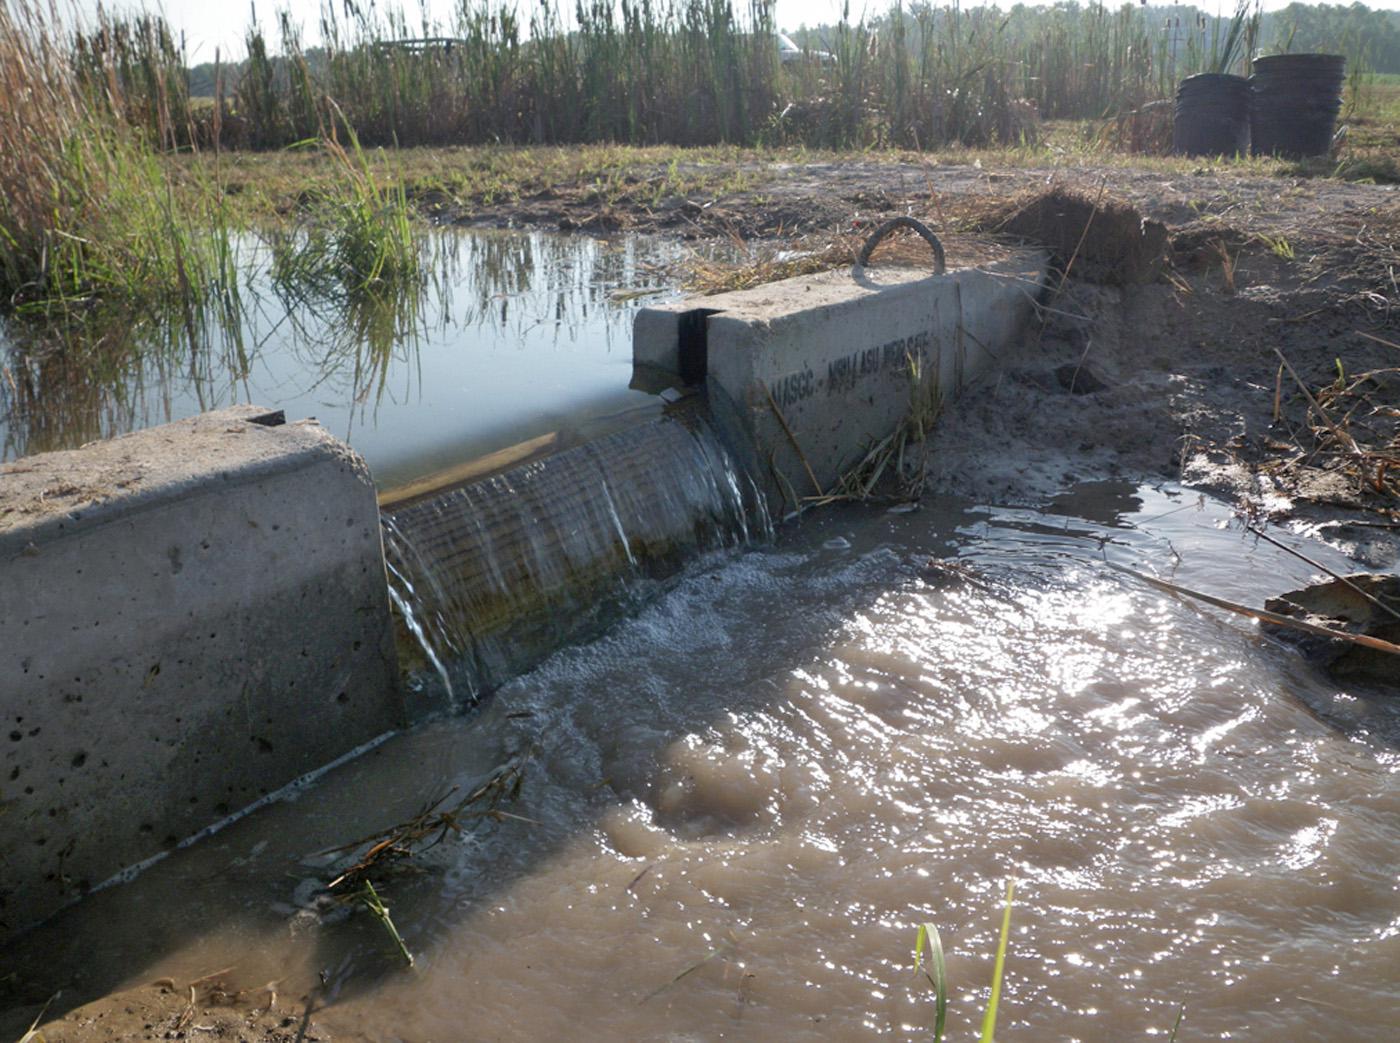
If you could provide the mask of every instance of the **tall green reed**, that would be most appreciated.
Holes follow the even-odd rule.
[[[804,38],[819,54],[787,65],[778,61],[774,0],[543,0],[523,13],[512,0],[459,0],[446,22],[410,18],[403,6],[325,1],[315,24],[315,46],[306,44],[300,22],[285,8],[265,22],[255,14],[245,36],[247,58],[222,72],[228,86],[212,107],[192,108],[181,48],[158,17],[143,14],[122,23],[107,18],[72,42],[78,56],[71,63],[87,86],[106,85],[125,123],[140,127],[163,148],[208,144],[275,149],[326,134],[335,104],[366,145],[665,143],[685,145],[789,143],[836,147],[1020,143],[1034,135],[1036,119],[1102,117],[1171,93],[1175,77],[1246,49],[1258,18],[1176,20],[1129,4],[1114,8],[1101,1],[1009,8],[896,0],[885,12],[854,15],[848,5],[836,24]]]
[[[129,55],[136,44],[122,43],[113,21],[100,22],[98,31],[65,35],[54,6],[35,0],[17,0],[0,8],[0,185],[0,307],[46,312],[102,303],[124,305],[158,303],[185,308],[190,326],[210,300],[232,304],[237,295],[229,239],[231,220],[207,172],[195,171],[177,181],[156,152],[174,136],[171,110],[149,84],[165,82],[162,75],[137,73]],[[169,40],[138,19],[142,40]],[[107,43],[96,48],[91,41],[105,35]]]
[[[247,59],[228,114],[254,148],[289,144],[323,132],[332,98],[367,145],[596,142],[693,144],[786,142],[836,147],[1019,143],[1034,135],[1035,114],[1057,118],[1101,117],[1170,94],[1180,55],[1159,15],[1130,5],[1114,9],[1101,2],[1009,9],[896,1],[884,14],[853,16],[848,5],[835,25],[805,41],[826,55],[784,65],[778,62],[773,0],[574,0],[548,0],[531,6],[527,21],[508,0],[461,0],[447,23],[411,22],[400,8],[328,4],[321,10],[319,47],[307,50],[286,11],[275,18],[275,41],[256,24],[249,29]]]
[[[248,25],[245,60],[225,69],[214,106],[191,104],[182,46],[158,16],[144,14],[121,20],[101,15],[93,27],[67,43],[75,53],[61,57],[117,117],[165,149],[198,145],[275,148],[322,136],[333,122],[333,102],[366,145],[661,143],[684,145],[785,143],[842,148],[1019,144],[1034,138],[1038,119],[1086,119],[1117,115],[1171,95],[1179,78],[1196,72],[1244,69],[1257,42],[1261,16],[1254,0],[1240,0],[1232,17],[1095,0],[1032,6],[963,6],[960,0],[895,0],[882,12],[846,7],[834,25],[797,34],[818,54],[787,65],[778,61],[774,0],[542,0],[523,9],[513,0],[458,0],[444,22],[409,14],[403,5],[324,0],[311,33],[285,7]],[[19,0],[21,10],[45,0]]]

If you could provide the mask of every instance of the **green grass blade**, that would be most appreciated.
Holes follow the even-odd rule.
[[[360,893],[356,896],[369,913],[379,922],[393,943],[399,955],[408,967],[412,968],[415,962],[396,926],[390,916],[388,907],[384,903],[370,881],[366,878]]]
[[[981,1043],[994,1043],[995,1026],[1001,990],[1014,894],[1014,881],[1008,880],[1007,890],[1000,935],[995,961],[990,997],[983,1021],[981,1033]]]
[[[1168,1039],[1168,1043],[1175,1043],[1182,1020],[1183,1020],[1186,1008],[1183,1003],[1179,1010]]]
[[[929,962],[932,970],[923,972],[935,991],[935,1008],[934,1043],[941,1043],[946,1026],[948,990],[944,954],[939,932],[933,923],[922,923],[918,929],[915,950],[915,972],[920,972],[925,944],[929,946]]]

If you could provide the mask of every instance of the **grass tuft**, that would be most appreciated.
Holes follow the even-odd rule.
[[[415,299],[424,286],[426,275],[412,213],[401,176],[387,179],[389,186],[380,185],[354,131],[347,128],[348,149],[333,138],[323,138],[319,145],[337,172],[333,181],[305,195],[305,219],[298,228],[275,230],[271,237],[274,281],[284,293],[295,298],[320,298],[351,301],[369,299],[384,301]]]
[[[101,84],[91,65],[102,57],[92,50],[74,49],[73,41],[60,33],[57,9],[34,0],[17,0],[0,8],[0,185],[0,306],[48,314],[103,304],[176,306],[187,311],[187,325],[194,327],[198,312],[219,298],[232,305],[235,295],[228,215],[206,169],[187,171],[181,180],[161,162],[144,131],[113,115],[124,103],[122,71],[113,65]]]

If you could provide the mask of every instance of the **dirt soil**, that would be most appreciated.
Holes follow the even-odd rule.
[[[228,990],[215,980],[184,985],[163,979],[103,998],[44,1025],[38,1034],[40,1038],[26,1043],[59,1043],[63,1041],[143,1041],[188,1040],[233,1041],[240,1043],[328,1043],[333,1037],[315,1022],[306,1000],[294,1004],[267,987],[252,993]]]
[[[1330,217],[1355,215],[1400,204],[1396,188],[1327,179],[1238,175],[1226,167],[1202,166],[1189,173],[1107,166],[983,168],[980,164],[912,163],[877,159],[837,162],[704,165],[636,169],[605,190],[592,183],[558,181],[522,198],[459,200],[431,190],[417,195],[416,203],[439,222],[478,227],[527,227],[603,233],[620,230],[675,235],[687,240],[739,237],[744,240],[834,235],[869,226],[902,212],[928,218],[939,231],[962,225],[968,213],[996,200],[1058,184],[1130,202],[1149,216],[1176,229],[1199,221],[1221,222],[1249,233],[1287,234],[1305,224],[1318,234],[1334,231]],[[670,193],[665,182],[673,176],[708,187],[685,195]]]
[[[933,437],[928,493],[955,493],[995,503],[1045,504],[1069,482],[1116,477],[1181,481],[1231,498],[1252,519],[1307,528],[1372,569],[1395,570],[1400,554],[1400,196],[1393,188],[1332,181],[1238,177],[1211,170],[1186,175],[1118,169],[996,171],[858,162],[785,166],[764,173],[762,187],[724,197],[683,199],[656,209],[621,197],[602,202],[589,186],[559,185],[521,203],[436,214],[439,219],[475,225],[541,226],[602,232],[621,228],[700,239],[765,238],[812,250],[906,212],[945,230],[993,229],[1008,200],[1055,185],[1076,190],[1083,199],[1126,202],[1165,227],[1166,261],[1138,283],[1095,268],[1091,235],[1041,309],[1040,321],[1022,346],[1003,359],[998,374],[949,404]],[[200,992],[191,1005],[187,984],[160,982],[103,998],[43,1027],[43,1040],[238,1039],[266,1043],[329,1038],[307,1017],[305,1000]]]

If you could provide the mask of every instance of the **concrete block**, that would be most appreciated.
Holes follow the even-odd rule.
[[[964,373],[978,374],[997,364],[1002,350],[1017,341],[1033,317],[1035,302],[1043,291],[1047,262],[1044,255],[1036,255],[981,269],[969,269],[956,273],[959,290],[960,325],[964,352]],[[945,382],[945,386],[955,393],[963,384]]]
[[[877,268],[834,271],[641,311],[634,327],[635,356],[653,370],[679,364],[665,341],[679,328],[678,316],[694,315],[701,302],[708,311],[704,319],[705,386],[713,418],[730,447],[764,487],[774,510],[789,509],[806,497],[831,490],[837,480],[908,415],[914,395],[952,396],[987,367],[1025,328],[1046,272],[1047,256],[1036,252],[981,269],[961,269],[932,277],[918,270]]]
[[[679,326],[682,310],[670,305],[641,309],[634,318],[633,331],[633,368],[641,372],[637,379],[645,381],[651,373],[658,371],[671,379],[679,379]]]
[[[0,939],[34,923],[125,868],[151,858],[309,771],[398,726],[402,718],[374,488],[360,458],[313,423],[280,424],[280,414],[241,406],[66,452],[43,454],[0,467]]]

